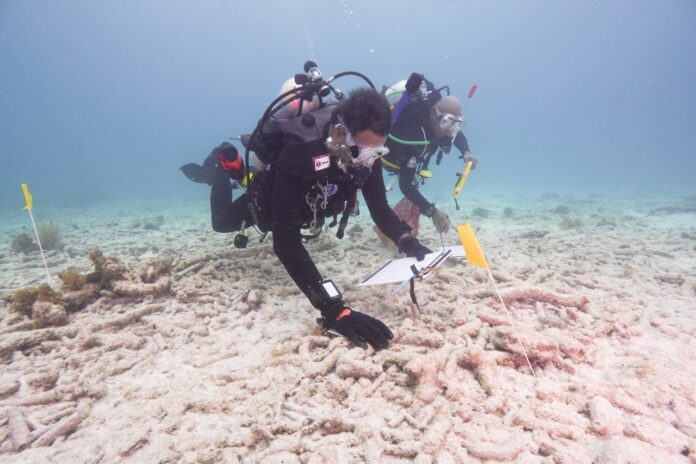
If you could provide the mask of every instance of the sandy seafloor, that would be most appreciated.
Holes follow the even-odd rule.
[[[123,261],[132,271],[124,283],[101,289],[98,300],[68,316],[67,326],[30,330],[29,319],[9,313],[7,301],[0,303],[0,463],[211,463],[215,462],[276,463],[696,463],[696,214],[649,214],[655,208],[679,203],[679,199],[645,198],[562,197],[557,199],[465,198],[461,212],[448,208],[455,223],[472,222],[537,372],[532,377],[484,271],[451,259],[432,279],[416,284],[421,312],[411,304],[407,288],[395,295],[393,286],[359,288],[355,285],[396,254],[376,241],[366,209],[348,225],[349,236],[339,242],[331,231],[307,246],[323,274],[336,280],[350,306],[384,320],[396,334],[390,348],[376,353],[321,334],[315,323],[317,313],[293,284],[273,253],[270,239],[260,245],[255,233],[247,250],[233,249],[231,236],[212,232],[205,200],[173,205],[107,205],[102,209],[37,212],[37,221],[55,220],[63,230],[63,247],[47,254],[52,273],[73,266],[90,271],[88,252],[95,247]],[[18,255],[9,251],[10,238],[30,225],[25,213],[18,212],[0,222],[0,291],[4,296],[20,287],[41,282],[43,276],[38,254]],[[580,229],[561,230],[562,216],[551,210],[565,204],[571,217],[584,221]],[[421,239],[433,248],[440,242],[429,220],[422,219]],[[157,271],[156,257],[173,259],[172,270]],[[488,209],[489,218],[470,216],[474,206]],[[151,283],[143,284],[137,270],[144,267]],[[502,214],[505,207],[514,208],[511,218]],[[446,243],[458,243],[453,231]]]

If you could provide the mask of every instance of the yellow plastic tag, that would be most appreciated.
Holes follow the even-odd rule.
[[[249,172],[242,180],[242,185],[243,187],[247,187],[249,183],[253,178],[253,173]]]

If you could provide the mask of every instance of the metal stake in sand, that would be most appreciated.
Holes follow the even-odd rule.
[[[484,254],[481,248],[470,224],[468,224],[456,227],[466,253],[468,262],[473,265],[486,269],[495,289],[501,303],[504,309],[509,322],[513,329],[515,335],[527,362],[534,377],[536,378],[536,375],[514,323],[501,295],[496,282],[492,274]]]
[[[33,201],[32,197],[28,189],[27,184],[21,184],[22,189],[26,203],[25,209],[28,211],[36,238],[39,246],[45,269],[47,278],[47,282],[50,286],[51,281],[43,249],[40,240],[39,236],[32,213]]]

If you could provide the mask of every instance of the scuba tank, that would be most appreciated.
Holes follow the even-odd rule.
[[[383,94],[388,101],[392,110],[392,125],[394,124],[402,110],[410,103],[416,103],[425,102],[428,109],[437,103],[442,97],[442,91],[446,90],[448,97],[451,93],[448,85],[436,88],[435,85],[421,74],[416,73],[412,73],[408,79],[401,80],[388,87],[383,87]]]
[[[304,66],[305,74],[296,74],[293,79],[285,82],[281,88],[281,92],[266,109],[253,132],[244,138],[245,160],[249,159],[250,151],[255,151],[257,155],[266,165],[265,170],[255,176],[249,187],[249,206],[251,214],[260,230],[265,233],[270,229],[270,197],[273,165],[277,162],[278,152],[259,150],[264,142],[261,136],[265,128],[272,128],[284,138],[311,145],[316,150],[321,145],[322,152],[325,148],[325,141],[318,136],[317,129],[327,117],[333,113],[334,102],[324,100],[332,94],[339,101],[344,98],[343,92],[332,85],[334,81],[345,76],[354,76],[363,80],[374,90],[374,84],[363,74],[353,71],[346,71],[324,79],[316,63],[308,60]],[[347,218],[354,209],[355,204],[349,199],[345,205],[337,236],[342,237],[347,222]],[[284,163],[289,164],[295,161],[285,158]],[[313,222],[317,226],[316,208]]]
[[[391,127],[393,131],[400,115],[406,110],[408,117],[415,117],[419,119],[427,119],[431,108],[442,98],[442,91],[446,91],[446,95],[450,96],[450,90],[448,85],[436,88],[434,84],[421,74],[412,73],[408,79],[400,80],[389,87],[383,86],[383,94],[388,101],[392,110]],[[426,178],[430,178],[432,174],[428,167],[432,154],[422,158],[431,142],[423,131],[423,138],[416,140],[405,140],[390,132],[388,137],[391,141],[401,145],[417,146],[423,148],[419,158],[415,183],[423,184]],[[392,175],[396,174],[399,170],[398,166],[387,159],[383,159],[383,164]],[[442,156],[441,149],[437,156],[437,163],[439,166]],[[387,191],[391,189],[391,184]]]
[[[385,87],[383,90],[383,94],[387,100],[389,104],[392,111],[396,105],[404,94],[406,90],[406,84],[407,80],[405,79],[396,83],[389,87]]]

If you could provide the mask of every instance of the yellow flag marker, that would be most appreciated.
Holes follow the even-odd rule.
[[[50,286],[51,281],[45,256],[44,251],[42,247],[37,229],[35,223],[32,212],[33,204],[33,200],[32,196],[29,191],[27,184],[22,183],[21,186],[24,196],[26,204],[24,208],[28,211],[40,250],[44,265],[46,273],[47,278],[47,282]]]
[[[483,268],[488,269],[488,264],[484,254],[480,246],[477,238],[470,224],[466,224],[457,227],[457,231],[466,253],[467,259],[470,264]]]
[[[24,196],[26,202],[26,206],[23,208],[30,211],[32,210],[33,204],[33,199],[28,189],[28,188],[27,184],[22,183],[21,186]]]
[[[457,227],[457,231],[466,253],[468,262],[472,265],[486,269],[507,316],[509,322],[512,327],[516,337],[532,373],[536,378],[536,375],[527,354],[516,327],[504,302],[501,295],[496,282],[492,274],[484,253],[480,245],[471,225],[468,223]]]

